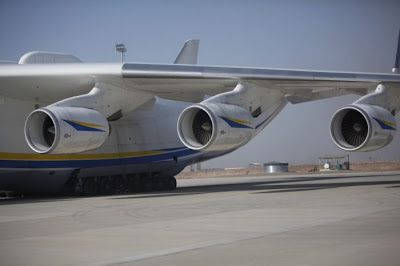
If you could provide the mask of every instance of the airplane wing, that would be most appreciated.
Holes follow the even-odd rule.
[[[309,71],[277,69],[244,68],[234,67],[199,66],[163,65],[124,64],[122,71],[122,75],[127,86],[136,88],[142,91],[153,93],[159,96],[172,99],[180,99],[195,102],[201,100],[201,95],[214,95],[231,90],[237,85],[239,81],[250,83],[269,90],[278,90],[285,94],[292,103],[296,103],[343,95],[353,93],[362,95],[375,88],[379,83],[396,83],[400,82],[400,76],[392,74],[380,74],[337,72]]]
[[[382,74],[312,71],[252,68],[208,66],[165,64],[138,64],[134,63],[116,64],[64,64],[0,65],[0,95],[17,99],[33,101],[50,104],[71,97],[87,93],[98,83],[105,83],[143,96],[147,99],[149,95],[191,102],[203,101],[204,95],[214,95],[232,90],[240,81],[250,83],[269,90],[278,90],[285,94],[291,102],[296,103],[354,93],[362,95],[375,88],[379,83],[400,83],[400,76],[395,74]]]

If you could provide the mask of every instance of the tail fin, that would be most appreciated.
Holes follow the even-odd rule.
[[[199,40],[195,40],[191,39],[192,40],[187,40],[181,50],[174,62],[174,64],[197,64],[198,51],[199,45]]]
[[[393,73],[399,73],[400,75],[399,63],[400,65],[400,28],[399,30],[398,43],[397,47],[395,63],[394,68],[392,70]]]

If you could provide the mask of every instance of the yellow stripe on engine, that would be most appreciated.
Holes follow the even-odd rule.
[[[69,121],[83,126],[92,127],[105,127],[105,126],[97,124],[85,122],[74,120],[67,120]]]
[[[393,126],[391,127],[395,126],[395,123],[393,123],[389,121],[381,119],[378,120],[385,124],[389,126]]]
[[[240,124],[244,124],[251,125],[252,123],[247,121],[234,118],[229,117],[225,117],[228,119],[232,121]]]

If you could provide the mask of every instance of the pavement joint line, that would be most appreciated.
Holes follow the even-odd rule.
[[[101,266],[108,266],[122,264],[131,262],[135,262],[142,261],[165,256],[168,256],[181,253],[204,249],[204,248],[215,247],[229,244],[237,242],[252,240],[261,238],[271,236],[282,234],[290,232],[294,232],[302,229],[311,228],[316,226],[327,225],[337,223],[341,221],[350,220],[356,218],[382,213],[395,210],[400,209],[399,207],[389,209],[355,216],[347,217],[343,219],[338,219],[330,222],[324,223],[319,223],[311,224],[306,226],[296,227],[281,231],[263,234],[257,234],[254,236],[239,237],[228,240],[214,242],[210,245],[205,244],[191,245],[187,247],[182,247],[166,250],[160,252],[156,252],[135,256],[130,257],[126,257],[118,259],[95,263],[94,265]]]

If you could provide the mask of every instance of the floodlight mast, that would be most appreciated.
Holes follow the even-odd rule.
[[[121,63],[125,62],[124,61],[124,55],[127,50],[124,44],[123,43],[120,43],[115,45],[116,47],[116,51],[121,53]]]

